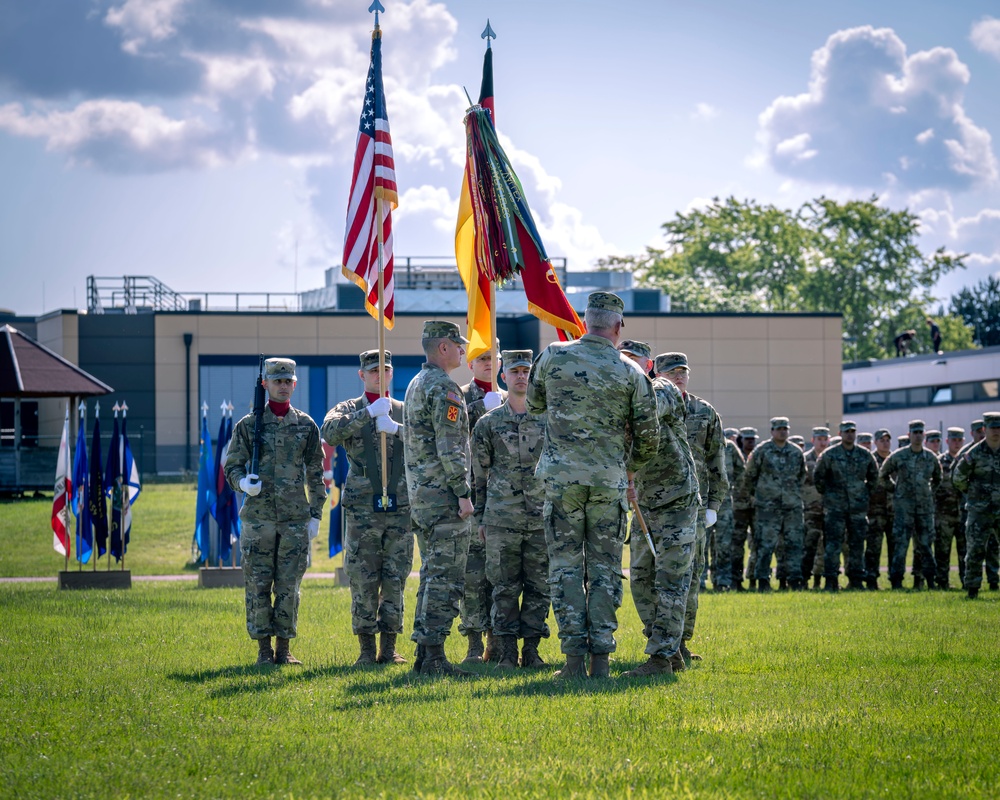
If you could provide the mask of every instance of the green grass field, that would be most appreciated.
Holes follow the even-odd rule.
[[[352,670],[357,644],[350,632],[350,592],[322,578],[304,582],[298,638],[293,648],[303,667],[254,668],[256,649],[245,633],[241,590],[199,590],[195,584],[137,582],[127,591],[58,591],[53,584],[0,584],[0,702],[7,731],[0,741],[0,798],[177,797],[767,797],[996,797],[1000,792],[1000,768],[995,753],[1000,716],[1000,593],[987,592],[971,603],[960,592],[704,594],[693,649],[706,660],[672,679],[629,681],[617,676],[644,660],[639,621],[626,590],[611,680],[553,684],[550,671],[498,676],[488,664],[471,680],[413,678],[406,666]],[[137,537],[130,566],[136,574],[179,572],[190,559],[190,522],[183,487],[156,487],[136,509]],[[0,504],[0,574],[52,574],[61,567],[47,528],[49,501]],[[542,642],[541,655],[556,668],[562,663],[555,637]],[[464,653],[464,640],[455,634],[447,646],[454,661]],[[415,580],[410,580],[406,616],[411,621]]]

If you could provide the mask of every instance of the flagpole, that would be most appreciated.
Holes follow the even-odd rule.
[[[68,571],[71,547],[70,542],[69,522],[71,497],[66,491],[65,482],[63,488],[63,493],[66,499],[67,503],[64,507],[64,512],[66,544],[65,563],[64,571]],[[68,477],[72,470],[68,456],[68,443],[70,424],[70,401],[68,397],[66,403],[64,436],[67,438],[67,446],[66,451],[67,461],[66,468]]]
[[[126,474],[127,469],[125,461],[125,422],[127,411],[127,404],[123,399],[121,408],[122,414],[122,429],[119,441],[119,467],[122,479],[121,502],[121,527],[120,531],[121,545],[121,557],[120,570],[125,571],[126,543],[125,538],[127,533],[125,524],[127,511],[130,504],[128,482],[131,476]]]
[[[112,572],[111,562],[112,556],[114,521],[114,486],[112,486],[110,523],[108,541],[108,572]],[[120,407],[117,402],[112,408],[115,415],[115,421],[117,426],[117,419]],[[119,523],[119,532],[121,537],[121,526],[123,521],[120,512]],[[111,450],[109,447],[109,460],[111,456]],[[111,444],[115,444],[114,439]]]
[[[80,415],[80,425],[83,429],[84,451],[86,454],[86,401],[82,398],[78,408]],[[84,511],[83,502],[89,504],[89,486],[87,491],[79,504],[81,509],[77,525],[82,528],[79,521],[84,515]],[[78,542],[77,554],[78,562],[78,571],[82,573],[82,560],[80,560],[80,547]],[[89,461],[88,464],[88,469],[84,471],[88,473],[84,477],[85,486],[89,479]],[[92,530],[91,556],[93,556],[93,532]],[[74,486],[74,494],[79,490]],[[82,529],[80,539],[82,543]]]
[[[92,545],[93,572],[97,573],[97,562],[99,559],[99,551],[97,539],[97,532],[95,527],[94,531]],[[95,426],[99,424],[100,403],[98,398],[95,402]],[[94,457],[94,449],[92,440],[90,456],[91,462]],[[100,440],[98,437],[98,457],[101,449]],[[87,502],[90,503],[90,488],[88,485],[88,493]],[[102,499],[104,490],[102,484],[101,488]],[[88,471],[90,467],[90,463],[88,461]]]
[[[490,281],[490,325],[491,347],[491,364],[492,390],[494,393],[498,392],[498,358],[497,335],[496,308],[496,285],[494,281]]]

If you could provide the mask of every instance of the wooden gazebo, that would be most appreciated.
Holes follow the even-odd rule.
[[[51,488],[54,479],[57,453],[55,448],[23,447],[21,424],[21,403],[23,399],[69,397],[71,409],[75,409],[78,400],[85,397],[105,395],[113,392],[112,388],[9,324],[0,327],[0,398],[12,398],[14,402],[14,428],[13,447],[0,447],[0,492],[15,493],[42,488]]]

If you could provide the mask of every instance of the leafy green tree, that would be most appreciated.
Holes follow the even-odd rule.
[[[995,276],[990,276],[974,287],[965,287],[951,299],[951,312],[963,319],[966,324],[972,327],[975,342],[984,347],[1000,345],[1000,280]]]

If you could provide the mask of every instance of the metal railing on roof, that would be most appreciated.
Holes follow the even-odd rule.
[[[112,313],[133,314],[166,311],[182,311],[296,312],[302,310],[299,294],[287,292],[176,292],[153,276],[134,276],[110,277],[88,276],[87,282],[88,312],[93,314]]]

